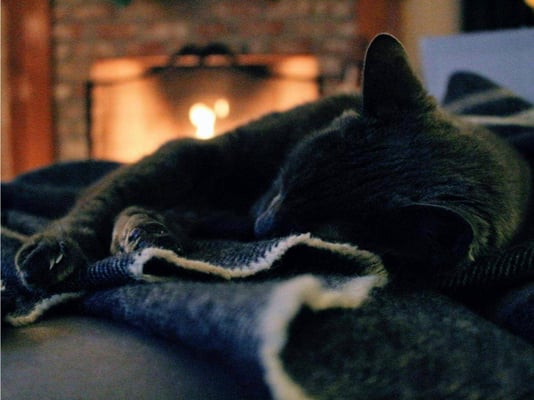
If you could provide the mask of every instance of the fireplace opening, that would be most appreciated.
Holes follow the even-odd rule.
[[[88,85],[88,136],[92,158],[116,160],[122,162],[132,162],[155,150],[166,141],[182,137],[193,137],[206,140],[272,111],[282,111],[299,104],[317,99],[320,95],[318,59],[310,55],[298,55],[234,54],[222,52],[205,54],[198,50],[192,53],[182,51],[170,57],[133,57],[97,60],[91,68],[91,80]]]

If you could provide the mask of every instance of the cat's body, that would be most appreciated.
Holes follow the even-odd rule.
[[[364,77],[363,100],[355,95],[342,95],[328,98],[282,113],[270,115],[209,141],[179,140],[165,145],[153,155],[113,173],[87,192],[68,215],[52,224],[47,230],[34,236],[18,253],[16,262],[27,286],[51,286],[64,279],[74,270],[108,254],[135,246],[133,233],[144,227],[146,234],[180,243],[181,231],[165,219],[164,212],[171,209],[213,210],[248,216],[251,230],[258,237],[308,231],[327,239],[349,241],[391,257],[400,264],[414,265],[439,274],[508,244],[520,230],[528,205],[530,193],[530,172],[528,166],[509,146],[481,127],[465,125],[442,112],[426,94],[410,69],[401,45],[392,36],[382,35],[374,40],[367,53]]]

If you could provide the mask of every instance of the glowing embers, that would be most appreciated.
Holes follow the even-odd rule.
[[[189,110],[189,119],[194,127],[196,128],[195,137],[199,139],[209,139],[215,136],[217,119],[223,119],[229,116],[230,112],[230,106],[228,100],[221,98],[216,100],[212,108],[202,102],[194,103]]]

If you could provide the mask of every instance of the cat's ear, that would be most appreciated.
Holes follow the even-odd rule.
[[[363,114],[367,116],[387,120],[391,119],[408,112],[419,112],[433,108],[435,103],[430,100],[422,84],[410,67],[406,53],[402,45],[394,36],[387,34],[380,34],[373,39],[368,48],[365,56],[363,76]]]
[[[392,220],[394,226],[391,233],[395,235],[400,244],[399,248],[406,252],[412,258],[427,262],[438,268],[455,265],[469,258],[472,243],[474,239],[474,229],[467,219],[454,210],[447,207],[420,203],[415,203],[395,210]]]

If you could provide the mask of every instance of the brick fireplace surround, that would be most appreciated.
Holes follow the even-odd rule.
[[[121,6],[111,0],[55,0],[53,4],[52,15],[54,82],[54,119],[58,158],[62,160],[87,157],[85,105],[85,84],[89,78],[90,66],[101,58],[171,54],[187,43],[205,44],[213,41],[224,42],[236,51],[244,51],[250,53],[311,53],[319,58],[321,74],[326,77],[325,88],[327,92],[334,87],[348,57],[360,57],[363,50],[357,13],[357,0],[249,0],[245,1],[225,0],[133,0],[129,6]]]

